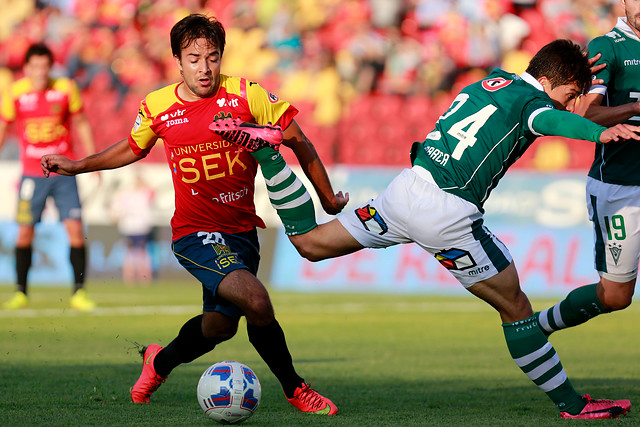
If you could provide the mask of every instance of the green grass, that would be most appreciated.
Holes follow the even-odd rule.
[[[581,425],[586,422],[561,420],[552,402],[526,378],[508,355],[497,314],[488,305],[472,298],[406,297],[363,295],[272,294],[277,316],[285,331],[298,372],[336,403],[340,410],[338,417],[321,417],[298,413],[285,401],[278,383],[248,342],[243,326],[235,337],[193,363],[178,367],[147,405],[133,405],[129,400],[129,389],[140,373],[140,360],[134,344],[155,342],[166,345],[176,334],[182,323],[200,311],[200,287],[192,283],[176,284],[157,283],[145,288],[129,288],[117,283],[89,283],[90,294],[101,306],[94,314],[79,314],[67,309],[70,288],[32,287],[30,309],[14,313],[0,310],[0,426],[175,425],[204,426],[218,425],[203,415],[194,394],[200,374],[213,362],[231,359],[242,361],[254,369],[262,383],[262,403],[256,414],[242,425],[251,426],[530,426]],[[636,405],[640,404],[640,339],[639,304],[635,303],[628,310],[594,319],[587,325],[553,335],[552,340],[577,391],[597,397],[628,398]],[[640,425],[640,417],[634,412],[617,420],[589,421],[588,425]],[[0,301],[9,298],[13,287],[1,286]],[[534,308],[542,309],[554,301],[534,301]]]

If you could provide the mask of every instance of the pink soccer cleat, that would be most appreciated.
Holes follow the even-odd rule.
[[[316,391],[310,387],[310,384],[303,383],[301,386],[295,389],[293,397],[287,399],[293,406],[303,412],[312,413],[322,415],[335,415],[338,411],[336,405],[329,399],[321,395]]]
[[[599,419],[616,418],[620,415],[623,415],[630,411],[631,406],[631,402],[628,400],[592,399],[587,393],[582,398],[586,403],[586,405],[580,413],[573,415],[566,412],[560,412],[561,418],[574,419]]]
[[[159,386],[164,383],[167,377],[161,377],[156,374],[154,367],[154,360],[159,351],[160,351],[164,348],[159,345],[155,344],[150,344],[149,346],[142,348],[141,355],[143,359],[143,366],[141,374],[139,378],[131,389],[131,398],[134,403],[149,403],[151,394],[156,391]]]
[[[277,150],[283,141],[283,133],[280,127],[269,125],[260,125],[244,122],[239,119],[225,119],[216,121],[209,125],[209,129],[227,141],[247,150],[253,152],[265,147],[270,147]]]

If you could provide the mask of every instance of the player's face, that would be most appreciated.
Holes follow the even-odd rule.
[[[577,98],[581,93],[580,88],[574,83],[556,86],[557,87],[552,88],[550,83],[541,82],[543,85],[545,91],[553,101],[557,109],[573,112],[575,108],[575,103]]]
[[[48,56],[44,55],[33,55],[25,65],[24,68],[25,75],[31,82],[35,90],[45,90],[48,86],[49,76],[52,66]]]
[[[182,49],[180,58],[176,58],[176,62],[183,78],[185,85],[186,93],[181,95],[186,96],[187,100],[195,100],[207,97],[215,94],[218,88],[221,63],[221,55],[219,49],[202,38],[194,41],[187,48]]]
[[[634,29],[636,33],[640,34],[640,0],[621,0],[621,4],[624,8],[627,19],[628,24]]]

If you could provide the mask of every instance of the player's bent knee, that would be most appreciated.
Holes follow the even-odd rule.
[[[245,314],[247,320],[254,324],[261,323],[269,324],[274,316],[274,311],[270,299],[266,296],[253,296],[248,303]]]

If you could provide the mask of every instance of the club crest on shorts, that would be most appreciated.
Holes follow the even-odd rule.
[[[453,248],[444,250],[435,254],[435,258],[448,270],[463,270],[471,268],[477,265],[469,252],[459,249]]]
[[[609,243],[608,247],[614,261],[616,265],[617,265],[621,255],[622,250],[622,246],[615,242],[611,242],[613,243]]]
[[[375,232],[381,235],[385,234],[388,230],[388,226],[375,208],[367,204],[366,206],[359,208],[354,211],[359,220],[361,221],[364,227],[368,231]]]

